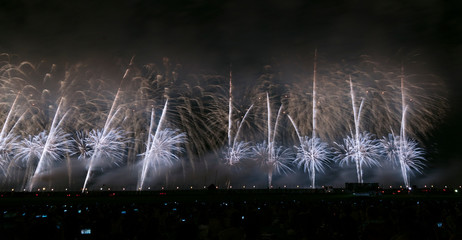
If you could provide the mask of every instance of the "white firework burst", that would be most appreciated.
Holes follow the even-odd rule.
[[[124,131],[120,129],[111,129],[106,131],[99,129],[90,131],[86,139],[86,143],[89,150],[86,154],[92,158],[95,166],[101,167],[106,166],[113,164],[119,165],[122,161],[125,155],[125,147],[128,140]]]
[[[381,154],[381,146],[379,141],[373,138],[373,135],[367,132],[364,132],[354,137],[349,136],[343,139],[343,144],[335,143],[338,147],[335,153],[336,157],[333,159],[338,162],[339,162],[340,166],[348,165],[350,163],[355,163],[357,172],[358,183],[363,183],[363,171],[362,167],[365,166],[369,167],[376,166],[381,166],[379,161]]]
[[[272,181],[272,177],[273,173],[284,174],[294,171],[289,167],[291,156],[289,149],[284,149],[282,146],[276,147],[273,145],[274,143],[267,144],[265,140],[263,143],[259,143],[252,147],[253,154],[253,158],[262,169],[268,174],[268,187],[271,188]]]
[[[172,130],[167,128],[162,130],[157,130],[155,134],[150,134],[146,152],[141,155],[143,159],[140,163],[141,170],[140,175],[138,182],[138,188],[139,190],[143,189],[144,184],[147,177],[150,172],[158,173],[162,168],[166,168],[174,166],[174,162],[179,160],[177,153],[183,152],[185,150],[180,146],[186,142],[186,133],[180,133],[176,130]]]
[[[392,133],[391,133],[387,135],[389,136],[384,136],[380,141],[381,144],[384,152],[384,156],[387,160],[391,162],[394,168],[395,167],[400,165],[399,158],[399,136],[396,136]]]
[[[410,172],[415,171],[419,173],[422,173],[423,168],[426,166],[424,162],[426,161],[424,157],[425,152],[422,148],[418,147],[418,145],[416,141],[409,139],[406,140],[402,142],[401,150],[402,162],[404,165],[407,172]]]
[[[93,152],[91,146],[89,145],[88,138],[88,133],[83,131],[78,131],[77,133],[76,131],[76,136],[72,138],[73,142],[71,155],[78,155],[78,159],[81,160],[88,160],[91,156]]]
[[[418,147],[418,143],[412,139],[402,138],[391,133],[392,134],[388,134],[388,138],[383,138],[381,142],[384,149],[386,155],[386,159],[390,161],[395,165],[400,165],[401,171],[405,185],[409,188],[410,182],[410,178],[409,173],[417,172],[421,174],[426,165],[424,156],[425,152],[422,148]]]
[[[15,149],[18,147],[18,136],[13,134],[9,134],[4,137],[0,139],[0,170],[6,177],[8,169],[7,171],[8,165],[9,167],[12,162],[13,158]]]
[[[151,135],[152,140],[151,147],[146,152],[142,154],[144,161],[147,161],[147,167],[156,171],[163,167],[169,167],[173,166],[174,162],[179,160],[177,153],[183,152],[184,150],[181,144],[184,144],[186,140],[186,133],[180,133],[176,130],[172,130],[167,128],[168,129],[159,130],[155,135]]]
[[[18,143],[16,150],[16,159],[20,161],[22,163],[26,165],[32,160],[40,158],[41,155],[44,149],[47,137],[47,132],[43,131],[38,134],[34,136],[29,135],[29,136]]]
[[[23,139],[18,145],[16,155],[17,159],[26,164],[30,161],[38,158],[42,158],[44,162],[44,170],[51,166],[52,162],[55,161],[61,160],[63,155],[67,152],[69,152],[69,147],[72,142],[68,139],[69,135],[60,129],[57,129],[53,136],[48,135],[46,131],[43,131],[33,137],[29,135],[28,138]],[[47,139],[51,137],[53,139]]]
[[[317,172],[324,172],[325,168],[329,162],[330,151],[326,142],[322,142],[320,138],[310,138],[306,136],[302,139],[300,146],[296,146],[297,152],[296,158],[294,162],[299,168],[303,168],[304,172],[310,172],[312,168]]]
[[[306,136],[300,139],[300,146],[296,146],[297,152],[296,157],[293,163],[299,168],[303,168],[304,172],[310,173],[311,179],[312,187],[315,188],[315,176],[316,172],[324,172],[325,168],[328,164],[330,160],[330,155],[329,146],[319,138],[310,138]]]
[[[248,142],[241,141],[236,143],[232,146],[233,147],[227,149],[224,154],[225,155],[224,160],[225,160],[225,164],[230,166],[234,166],[242,161],[242,160],[250,158],[252,155],[252,149],[249,144]]]

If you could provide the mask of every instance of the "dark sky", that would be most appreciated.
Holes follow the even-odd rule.
[[[0,2],[0,52],[16,53],[26,60],[46,59],[57,62],[71,62],[93,58],[102,60],[120,58],[128,59],[135,54],[140,63],[156,61],[166,55],[185,65],[197,65],[201,67],[222,70],[232,63],[238,75],[251,79],[272,57],[280,59],[312,55],[315,48],[324,56],[335,59],[341,59],[364,54],[386,57],[402,53],[418,51],[422,56],[420,60],[426,63],[434,73],[444,79],[450,90],[447,96],[451,107],[447,119],[435,135],[435,142],[438,142],[441,158],[434,166],[445,170],[456,164],[458,169],[453,177],[462,171],[461,147],[462,87],[460,69],[462,65],[462,3],[458,0],[324,1],[285,1],[281,0],[263,1],[150,1],[146,0],[130,1],[114,0],[110,1],[4,0]]]
[[[67,57],[71,59],[93,55],[119,55],[130,54],[145,55],[151,58],[168,55],[180,58],[201,58],[205,61],[235,62],[243,61],[247,63],[258,62],[269,57],[310,52],[316,47],[327,55],[357,55],[363,53],[385,53],[396,52],[400,49],[423,49],[428,56],[440,55],[455,61],[459,52],[461,25],[458,15],[460,8],[458,1],[389,1],[379,2],[357,1],[148,1],[21,1],[5,0],[0,3],[0,25],[2,32],[0,43],[2,49],[28,55]]]

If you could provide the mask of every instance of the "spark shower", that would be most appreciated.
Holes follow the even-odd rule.
[[[313,61],[296,73],[282,74],[267,64],[253,84],[236,85],[230,68],[228,74],[184,73],[181,65],[164,58],[161,64],[136,64],[133,58],[116,79],[111,78],[95,66],[78,64],[66,67],[44,63],[34,64],[6,54],[1,55],[0,76],[1,101],[0,164],[2,189],[14,189],[25,191],[56,188],[80,190],[96,190],[103,186],[118,186],[135,190],[158,189],[162,187],[202,185],[213,183],[225,187],[231,187],[234,181],[252,186],[256,176],[266,176],[266,182],[258,186],[272,188],[274,177],[280,177],[280,185],[293,174],[302,174],[304,180],[297,184],[313,188],[319,187],[317,177],[330,175],[333,167],[349,173],[343,182],[354,181],[361,183],[373,178],[371,169],[391,169],[401,176],[399,180],[405,186],[411,186],[414,174],[425,174],[426,160],[425,142],[441,121],[446,110],[445,88],[437,76],[407,70],[405,64],[386,64],[364,57],[357,64],[319,63],[316,54]]]

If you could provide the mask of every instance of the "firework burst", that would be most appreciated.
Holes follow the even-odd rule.
[[[274,142],[269,144],[264,141],[261,143],[259,143],[252,147],[253,158],[257,163],[260,168],[268,174],[268,188],[272,188],[272,177],[274,173],[281,174],[285,174],[293,171],[289,165],[292,158],[290,150],[281,146],[277,147],[273,146]]]
[[[343,143],[341,144],[335,143],[337,147],[335,154],[334,161],[338,162],[342,166],[347,165],[350,163],[355,163],[357,168],[357,173],[358,183],[363,183],[363,166],[371,167],[372,166],[380,166],[379,160],[381,156],[382,149],[379,141],[373,138],[372,134],[365,132],[353,137],[349,136],[343,139]]]
[[[185,148],[181,147],[186,141],[186,133],[180,133],[176,130],[167,129],[160,130],[155,134],[151,134],[152,142],[149,149],[144,153],[139,155],[143,158],[144,163],[149,170],[150,168],[153,173],[159,173],[160,169],[168,168],[172,167],[176,161],[179,161],[179,158],[177,154],[183,152]],[[139,188],[143,188],[143,184],[141,184]],[[144,183],[144,179],[142,182]]]
[[[385,154],[385,158],[393,164],[393,166],[399,166],[402,174],[404,183],[408,188],[410,185],[410,178],[409,174],[416,172],[422,174],[422,171],[425,167],[425,160],[424,156],[425,152],[422,148],[418,147],[418,143],[411,139],[403,139],[399,136],[397,136],[391,133],[387,136],[389,137],[384,137],[381,141]]]
[[[330,162],[330,153],[328,143],[322,142],[320,138],[310,138],[306,136],[301,138],[300,145],[295,147],[297,151],[296,157],[293,163],[299,168],[303,168],[304,172],[308,172],[310,174],[311,178],[312,187],[315,188],[315,176],[316,172],[324,172],[325,168]]]

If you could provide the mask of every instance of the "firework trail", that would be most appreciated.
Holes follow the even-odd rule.
[[[41,131],[38,135],[32,136],[30,135],[19,142],[19,143],[16,149],[16,158],[21,162],[26,165],[26,170],[23,181],[21,189],[25,189],[27,180],[31,178],[33,174],[35,164],[42,154],[47,139],[47,135],[45,131]]]
[[[162,129],[165,124],[166,113],[168,104],[168,99],[164,106],[164,108],[156,130],[153,135],[152,132],[154,121],[154,110],[152,110],[149,131],[148,141],[146,145],[146,151],[143,155],[142,153],[143,159],[141,163],[142,167],[137,189],[142,190],[149,171],[150,170],[157,173],[162,167],[172,167],[174,162],[179,160],[178,156],[175,153],[184,151],[179,145],[184,143],[186,139],[186,134],[182,133],[166,128]]]
[[[106,151],[106,149],[111,150],[113,145],[120,147],[128,141],[122,136],[122,132],[116,129],[112,128],[112,124],[119,112],[120,112],[121,108],[117,106],[121,90],[121,87],[124,81],[128,76],[133,65],[134,57],[132,57],[130,63],[123,76],[109,112],[106,121],[102,130],[100,131],[94,131],[92,142],[94,144],[92,147],[94,151],[90,159],[86,177],[82,188],[82,192],[85,191],[93,169],[96,161],[102,157],[112,152],[113,151]],[[115,154],[124,154],[120,150],[125,148],[120,148],[119,147],[119,152]],[[91,139],[92,134],[90,134]]]
[[[146,145],[146,149],[145,153],[143,157],[141,175],[138,181],[138,184],[137,189],[142,190],[144,181],[145,180],[148,168],[148,163],[147,159],[146,159],[149,154],[152,147],[152,139],[153,137],[151,133],[152,133],[154,121],[154,117],[155,113],[153,108],[152,108],[151,113],[150,123],[148,131],[148,139]],[[161,118],[159,125],[161,125],[163,119]],[[154,164],[153,168],[157,167]],[[164,110],[163,112],[162,116],[164,114]],[[166,107],[167,106],[163,107],[166,108]]]
[[[232,72],[230,69],[229,84],[229,93],[228,118],[228,148],[231,148],[232,142],[232,136],[231,132],[232,126],[232,111],[233,107],[232,84]]]
[[[289,166],[292,157],[288,149],[284,149],[282,146],[276,147],[263,141],[262,143],[258,143],[254,146],[252,148],[253,153],[253,157],[262,170],[267,173],[268,181],[268,188],[272,188],[272,178],[274,173],[281,174],[285,174],[293,171]]]
[[[409,183],[408,168],[406,167],[409,162],[406,158],[410,149],[407,149],[408,145],[407,139],[406,136],[406,112],[408,107],[405,103],[404,79],[404,69],[402,66],[401,72],[402,76],[401,77],[401,102],[402,108],[401,115],[402,113],[401,123],[398,154],[399,152],[399,157],[401,170],[403,177],[404,182],[406,187],[410,187]]]
[[[249,107],[238,125],[237,130],[233,138],[232,133],[233,126],[232,128],[233,119],[232,121],[233,109],[233,102],[232,87],[233,89],[232,80],[232,73],[230,70],[229,93],[228,116],[228,145],[225,154],[225,164],[229,166],[233,166],[239,163],[241,160],[249,157],[251,153],[251,148],[247,142],[242,141],[238,142],[238,138],[241,131],[242,126],[246,119],[250,111],[253,107],[253,104]]]
[[[381,153],[382,149],[380,144],[378,140],[374,139],[372,134],[364,132],[353,137],[348,135],[346,139],[345,137],[342,144],[334,143],[337,145],[337,149],[334,154],[335,154],[334,160],[340,164],[340,166],[348,165],[351,162],[355,163],[357,170],[358,183],[363,183],[363,172],[362,168],[365,166],[369,167],[374,166],[380,166],[378,159],[382,158],[381,157]]]
[[[251,153],[251,147],[250,147],[248,142],[241,141],[237,141],[242,128],[242,126],[246,119],[249,113],[253,106],[254,105],[251,105],[240,122],[235,136],[232,138],[231,145],[227,150],[225,154],[225,161],[227,165],[232,166],[238,163],[243,159],[250,157]]]
[[[384,149],[386,159],[391,162],[393,166],[399,166],[402,173],[403,179],[405,186],[409,188],[410,186],[409,174],[413,172],[417,172],[421,174],[423,169],[425,166],[424,150],[418,146],[417,142],[411,139],[401,139],[401,137],[390,133],[388,136],[381,139],[381,143]]]
[[[402,66],[400,79],[401,105],[401,118],[400,135],[396,136],[392,133],[388,135],[388,138],[382,139],[382,144],[386,151],[387,159],[400,166],[400,168],[405,186],[408,188],[410,187],[410,178],[409,174],[414,171],[422,173],[422,170],[425,166],[424,161],[425,161],[423,149],[419,148],[417,142],[411,139],[407,138],[406,133],[407,132],[406,127],[407,125],[406,118],[409,105],[406,102],[406,94],[404,84],[404,69]]]
[[[31,192],[35,184],[35,180],[34,177],[38,174],[50,168],[53,161],[58,161],[67,152],[66,148],[69,142],[68,138],[68,134],[64,133],[61,129],[56,129],[53,137],[50,137],[45,130],[34,136],[29,135],[17,144],[15,150],[15,159],[26,166],[26,171],[23,179],[22,190],[27,188]],[[42,171],[37,171],[40,161],[42,161]]]
[[[62,99],[61,99],[52,122],[49,133],[46,139],[46,141],[39,159],[38,164],[28,186],[29,191],[31,191],[35,185],[36,178],[34,178],[36,175],[48,170],[51,167],[52,161],[58,161],[64,152],[68,152],[67,146],[71,143],[68,138],[69,134],[63,132],[60,127],[63,121],[66,117],[69,111],[68,110],[59,121],[58,118],[62,102]]]
[[[357,176],[358,183],[363,183],[363,166],[378,166],[380,165],[378,161],[380,154],[380,146],[378,141],[374,139],[370,133],[365,132],[361,134],[360,131],[360,126],[361,114],[364,102],[363,98],[358,109],[355,103],[355,94],[354,94],[352,81],[350,76],[350,92],[353,112],[354,126],[355,132],[343,140],[343,144],[339,144],[335,143],[339,148],[336,155],[335,160],[339,162],[341,166],[350,162],[354,162],[356,166]]]
[[[345,100],[340,86],[344,83],[334,74],[332,69],[318,69],[317,56],[315,58],[313,75],[308,78],[313,79],[311,85],[306,83],[307,76],[303,76],[295,75],[293,78],[298,80],[288,86],[283,98],[284,106],[287,106],[287,112],[291,117],[293,121],[299,130],[299,132],[304,134],[309,133],[311,137],[315,136],[325,140],[334,141],[339,138],[339,132],[346,131],[347,129],[345,122],[339,119],[345,119],[346,112],[344,104]],[[292,139],[298,142],[298,136],[292,134]],[[306,120],[311,118],[311,122]]]
[[[320,138],[310,138],[307,136],[302,137],[299,132],[298,129],[293,120],[290,116],[288,116],[293,125],[295,129],[299,139],[300,145],[295,147],[297,151],[296,157],[294,161],[298,168],[303,168],[304,172],[307,172],[311,178],[311,186],[314,190],[315,186],[315,172],[324,172],[325,166],[327,166],[330,160],[330,153],[328,143],[322,142]]]
[[[85,180],[82,188],[82,192],[84,192],[88,183],[92,171],[98,159],[101,159],[101,155],[110,155],[111,153],[122,154],[120,150],[125,148],[117,148],[122,145],[117,143],[121,143],[125,144],[125,141],[121,140],[122,131],[111,128],[112,124],[120,109],[118,109],[114,112],[119,95],[121,89],[119,89],[113,102],[112,106],[110,110],[105,124],[102,130],[94,130],[91,132],[89,137],[90,141],[90,146],[93,150],[89,163]],[[116,147],[115,152],[107,150],[112,150],[115,145]]]
[[[142,154],[143,158],[143,166],[140,179],[139,180],[138,190],[142,190],[144,186],[145,182],[150,170],[155,173],[158,173],[161,169],[165,168],[169,168],[173,166],[174,162],[180,160],[176,153],[183,152],[183,147],[178,145],[186,143],[186,135],[183,133],[179,133],[175,130],[167,129],[158,130],[155,135],[157,136],[152,136],[152,143],[150,148],[146,153]]]
[[[410,188],[410,178],[409,173],[415,171],[421,174],[423,169],[425,166],[424,162],[426,161],[424,157],[425,151],[418,146],[417,142],[410,139],[400,140],[400,147],[399,151],[400,155],[400,162],[402,171],[407,174],[403,175],[406,186]]]
[[[12,105],[4,122],[2,129],[0,133],[0,169],[5,176],[7,176],[8,171],[7,167],[11,164],[13,153],[18,137],[13,131],[14,131],[16,124],[9,130],[10,124],[10,120],[11,122],[20,93],[18,93]]]
[[[267,92],[267,136],[268,142],[264,141],[255,145],[252,149],[254,158],[260,167],[267,173],[268,177],[268,188],[272,188],[272,177],[274,172],[278,173],[278,174],[290,172],[293,170],[288,166],[291,155],[288,149],[284,149],[282,146],[276,147],[275,144],[275,138],[280,117],[282,109],[282,106],[279,108],[275,123],[274,124],[274,128],[272,128],[272,122],[271,109],[269,97]]]
[[[316,82],[317,64],[317,50],[315,50],[314,62],[313,71],[313,83],[312,110],[312,124],[313,128],[312,133],[312,139],[315,139],[317,135],[316,134],[316,115],[317,111],[316,104],[317,101],[316,96]],[[313,183],[313,188],[315,187],[314,184],[314,180]],[[314,176],[314,171],[312,171],[312,172]]]
[[[328,164],[329,160],[329,152],[327,143],[321,142],[321,139],[318,138],[316,134],[317,105],[316,90],[317,57],[317,51],[315,50],[313,73],[313,80],[312,103],[312,137],[310,138],[306,136],[302,137],[293,119],[288,115],[290,121],[294,127],[296,131],[300,144],[299,146],[296,146],[297,154],[294,162],[299,168],[303,166],[303,170],[308,173],[311,178],[311,186],[314,190],[316,188],[315,181],[315,176],[317,171],[324,172],[324,166]]]
[[[40,93],[34,86],[30,85],[27,80],[29,76],[34,74],[37,69],[29,62],[22,62],[16,65],[10,62],[15,58],[11,55],[1,53],[1,57],[6,57],[6,60],[0,61],[0,76],[1,104],[9,105],[10,96],[14,94],[15,98],[11,106],[7,112],[0,135],[0,144],[1,154],[0,167],[5,176],[4,182],[10,181],[17,176],[13,176],[14,170],[18,166],[16,157],[12,154],[17,152],[20,147],[20,139],[23,139],[32,132],[36,132],[41,126],[38,124],[43,124],[43,110],[40,108],[37,100],[33,99],[34,95],[43,97],[47,92]],[[19,101],[20,96],[26,100],[25,104],[21,104]],[[45,74],[44,80],[50,76],[50,74]],[[22,120],[26,117],[28,117],[27,122]],[[26,108],[29,106],[34,108]]]

